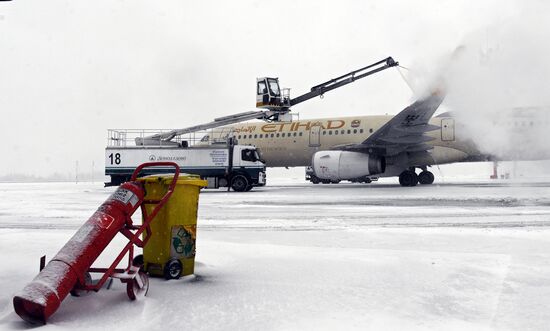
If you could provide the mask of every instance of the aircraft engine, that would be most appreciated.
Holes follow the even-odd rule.
[[[340,180],[344,180],[358,178],[369,175],[384,173],[386,165],[385,158],[364,153],[344,151],[321,151],[315,153],[312,158],[312,167],[316,176],[321,179]]]

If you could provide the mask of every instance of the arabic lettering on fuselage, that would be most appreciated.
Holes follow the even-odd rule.
[[[256,125],[244,125],[239,127],[235,127],[234,130],[235,133],[268,133],[288,131],[301,131],[299,130],[309,131],[312,127],[316,126],[320,126],[324,130],[339,129],[346,126],[346,121],[342,120],[328,120],[324,121],[306,121],[287,122],[264,124],[260,126]],[[360,125],[360,121],[355,119],[352,123],[352,127],[356,127]]]

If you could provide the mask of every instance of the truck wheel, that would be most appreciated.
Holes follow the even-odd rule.
[[[248,185],[245,190],[247,192],[252,190],[253,186],[252,185]]]
[[[247,190],[245,189],[249,186],[247,178],[243,175],[237,175],[233,177],[231,186],[234,191],[239,192],[243,192]]]
[[[312,176],[310,180],[313,184],[318,184],[320,183],[320,179],[318,177],[314,176]]]

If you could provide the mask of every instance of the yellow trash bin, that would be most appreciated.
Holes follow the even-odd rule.
[[[182,276],[194,274],[194,266],[198,202],[200,187],[207,187],[207,182],[196,175],[180,174],[173,193],[168,201],[151,224],[152,235],[143,249],[143,266],[150,275],[163,276],[167,279],[176,279]],[[173,175],[154,175],[137,179],[145,183],[145,200],[157,201],[163,197],[173,179]],[[155,208],[155,203],[146,203],[146,209],[149,214]]]

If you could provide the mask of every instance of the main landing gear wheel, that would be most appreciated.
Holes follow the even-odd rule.
[[[243,175],[237,175],[233,177],[231,184],[232,189],[237,192],[243,192],[247,190],[245,189],[249,186],[247,178]]]
[[[149,280],[147,274],[139,270],[135,278],[127,282],[127,294],[131,301],[144,297],[147,294],[149,286]]]
[[[422,171],[418,176],[418,182],[423,185],[433,184],[432,183],[434,182],[434,174],[429,171]]]
[[[418,177],[414,171],[407,170],[402,172],[399,177],[399,182],[401,186],[405,186],[409,187],[416,186],[418,182]]]

